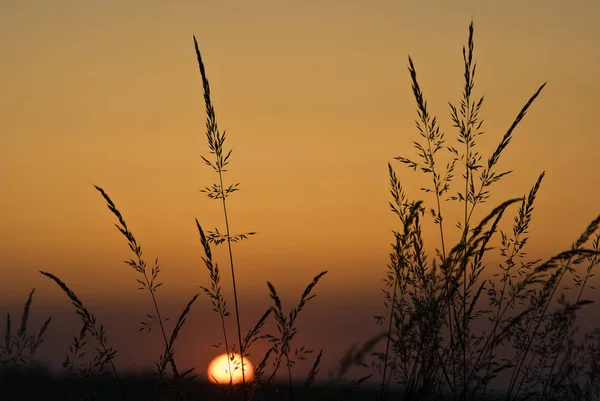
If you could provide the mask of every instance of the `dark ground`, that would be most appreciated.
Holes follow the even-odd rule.
[[[15,370],[0,370],[0,401],[67,401],[71,400],[116,401],[125,400],[132,401],[153,400],[153,395],[156,388],[156,380],[150,375],[128,375],[120,377],[128,397],[123,397],[122,391],[113,375],[87,382],[79,378],[53,374],[47,370],[38,368]],[[379,388],[362,384],[359,388],[353,389],[348,386],[327,386],[316,383],[308,389],[302,382],[293,387],[293,401],[331,401],[335,400],[346,401],[375,401],[379,399]],[[240,399],[241,390],[225,398],[224,389],[210,382],[196,378],[185,383],[183,401],[236,401]],[[276,382],[254,400],[267,401],[278,401],[291,400],[288,385]],[[402,392],[390,390],[386,399],[390,401],[403,399]],[[176,397],[165,397],[165,401]]]

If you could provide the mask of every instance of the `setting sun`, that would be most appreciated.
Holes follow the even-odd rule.
[[[242,382],[242,372],[241,359],[239,354],[233,354],[233,359],[228,359],[227,354],[223,354],[213,359],[208,368],[207,374],[210,381],[214,383],[223,384],[229,383],[230,379],[234,384]],[[254,370],[252,364],[244,357],[244,371],[245,379],[248,380],[252,378]],[[230,368],[232,373],[230,378]]]

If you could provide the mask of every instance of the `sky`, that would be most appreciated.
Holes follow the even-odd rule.
[[[518,128],[498,167],[515,171],[492,188],[492,198],[474,214],[478,220],[503,200],[526,195],[542,171],[546,173],[534,210],[528,253],[531,258],[546,257],[568,248],[600,211],[596,152],[600,145],[595,115],[600,108],[600,3],[593,1],[515,1],[491,2],[309,0],[299,1],[105,0],[101,2],[4,0],[0,2],[0,110],[0,222],[0,312],[18,316],[30,290],[36,288],[31,319],[38,325],[48,315],[54,316],[38,359],[59,366],[80,324],[65,294],[38,270],[48,271],[60,277],[104,323],[109,341],[118,351],[116,364],[124,369],[149,369],[161,350],[158,334],[138,333],[139,323],[151,309],[149,294],[137,289],[136,272],[122,261],[133,257],[95,185],[102,187],[114,201],[142,248],[149,265],[158,255],[162,271],[158,300],[172,320],[208,280],[194,217],[207,229],[225,230],[221,204],[198,191],[218,179],[199,157],[208,154],[202,86],[191,35],[195,34],[204,58],[219,126],[227,131],[226,146],[234,149],[225,182],[240,182],[240,190],[227,199],[232,232],[258,232],[233,248],[243,327],[247,330],[270,304],[266,282],[273,282],[288,309],[318,272],[328,270],[300,319],[298,341],[315,350],[324,349],[324,372],[333,367],[346,349],[379,331],[371,316],[383,313],[382,283],[397,221],[389,209],[388,161],[392,163],[409,196],[432,204],[433,198],[418,190],[430,181],[393,161],[396,156],[414,157],[416,108],[407,68],[409,55],[413,58],[423,93],[449,143],[456,146],[456,131],[450,119],[448,102],[459,103],[463,84],[462,46],[467,42],[469,21],[475,23],[476,94],[486,98],[482,111],[484,135],[476,142],[486,161],[521,108],[542,83],[549,82]],[[177,342],[182,364],[203,371],[218,351],[209,346],[220,341],[219,321],[206,296],[201,293]],[[449,242],[458,241],[460,208],[448,203],[446,232]],[[224,245],[215,250],[232,312],[229,266]],[[429,221],[423,226],[426,245],[431,256],[439,245],[439,234]],[[491,258],[486,275],[498,273],[498,260]],[[505,219],[509,230],[516,207]],[[229,332],[234,334],[234,319],[229,318]]]

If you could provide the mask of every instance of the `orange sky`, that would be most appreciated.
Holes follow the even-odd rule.
[[[147,294],[136,290],[135,273],[121,261],[131,258],[125,241],[112,224],[116,222],[92,184],[103,187],[116,204],[151,262],[158,253],[163,271],[162,300],[176,314],[207,279],[194,222],[196,216],[206,229],[224,228],[220,205],[197,191],[217,178],[198,156],[207,154],[201,81],[193,49],[192,34],[197,36],[207,69],[219,126],[228,132],[227,144],[234,149],[227,181],[241,182],[241,190],[229,199],[232,231],[259,233],[234,249],[241,298],[248,314],[241,321],[248,327],[268,305],[266,280],[272,281],[288,301],[296,298],[315,273],[330,270],[317,289],[319,296],[306,311],[305,338],[314,349],[352,329],[358,333],[346,345],[365,339],[370,316],[381,313],[380,281],[384,276],[393,229],[398,227],[389,207],[387,162],[400,155],[413,157],[415,107],[407,67],[407,54],[413,58],[426,100],[452,145],[456,132],[451,124],[447,102],[459,102],[462,85],[462,45],[466,43],[470,19],[475,21],[475,56],[478,63],[475,92],[487,96],[483,111],[485,135],[478,142],[486,160],[524,103],[544,81],[549,81],[500,160],[500,168],[516,171],[494,188],[492,199],[481,212],[506,199],[527,193],[543,169],[547,174],[536,202],[529,251],[532,256],[546,256],[568,248],[598,212],[599,185],[596,155],[600,142],[595,115],[600,108],[599,3],[593,0],[570,3],[559,1],[450,2],[366,1],[105,1],[100,2],[25,0],[0,3],[0,110],[0,222],[0,303],[16,313],[32,287],[37,289],[33,315],[56,315],[48,341],[65,349],[78,324],[64,294],[37,270],[47,270],[61,277],[81,298],[99,311],[121,345],[142,336],[140,348],[157,339],[137,333],[137,324],[116,322],[111,316],[137,321],[149,307]],[[211,357],[203,351],[220,338],[208,300],[202,295],[181,344],[196,344],[198,357],[186,360],[203,367]],[[417,198],[426,178],[393,163],[410,196]],[[448,208],[448,237],[455,240],[459,207]],[[431,227],[424,234],[431,254],[440,239]],[[344,311],[358,307],[364,323],[352,321]],[[215,253],[228,281],[224,249]],[[334,344],[332,360],[346,347]]]

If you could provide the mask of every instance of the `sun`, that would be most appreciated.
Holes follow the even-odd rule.
[[[230,354],[229,359],[227,354],[223,354],[213,359],[208,368],[207,374],[210,381],[214,383],[223,384],[228,384],[231,378],[232,384],[241,383],[242,381],[242,372],[241,359],[239,354]],[[247,358],[244,358],[244,374],[246,381],[252,378],[254,372],[254,368]],[[230,368],[232,373],[230,379]]]

